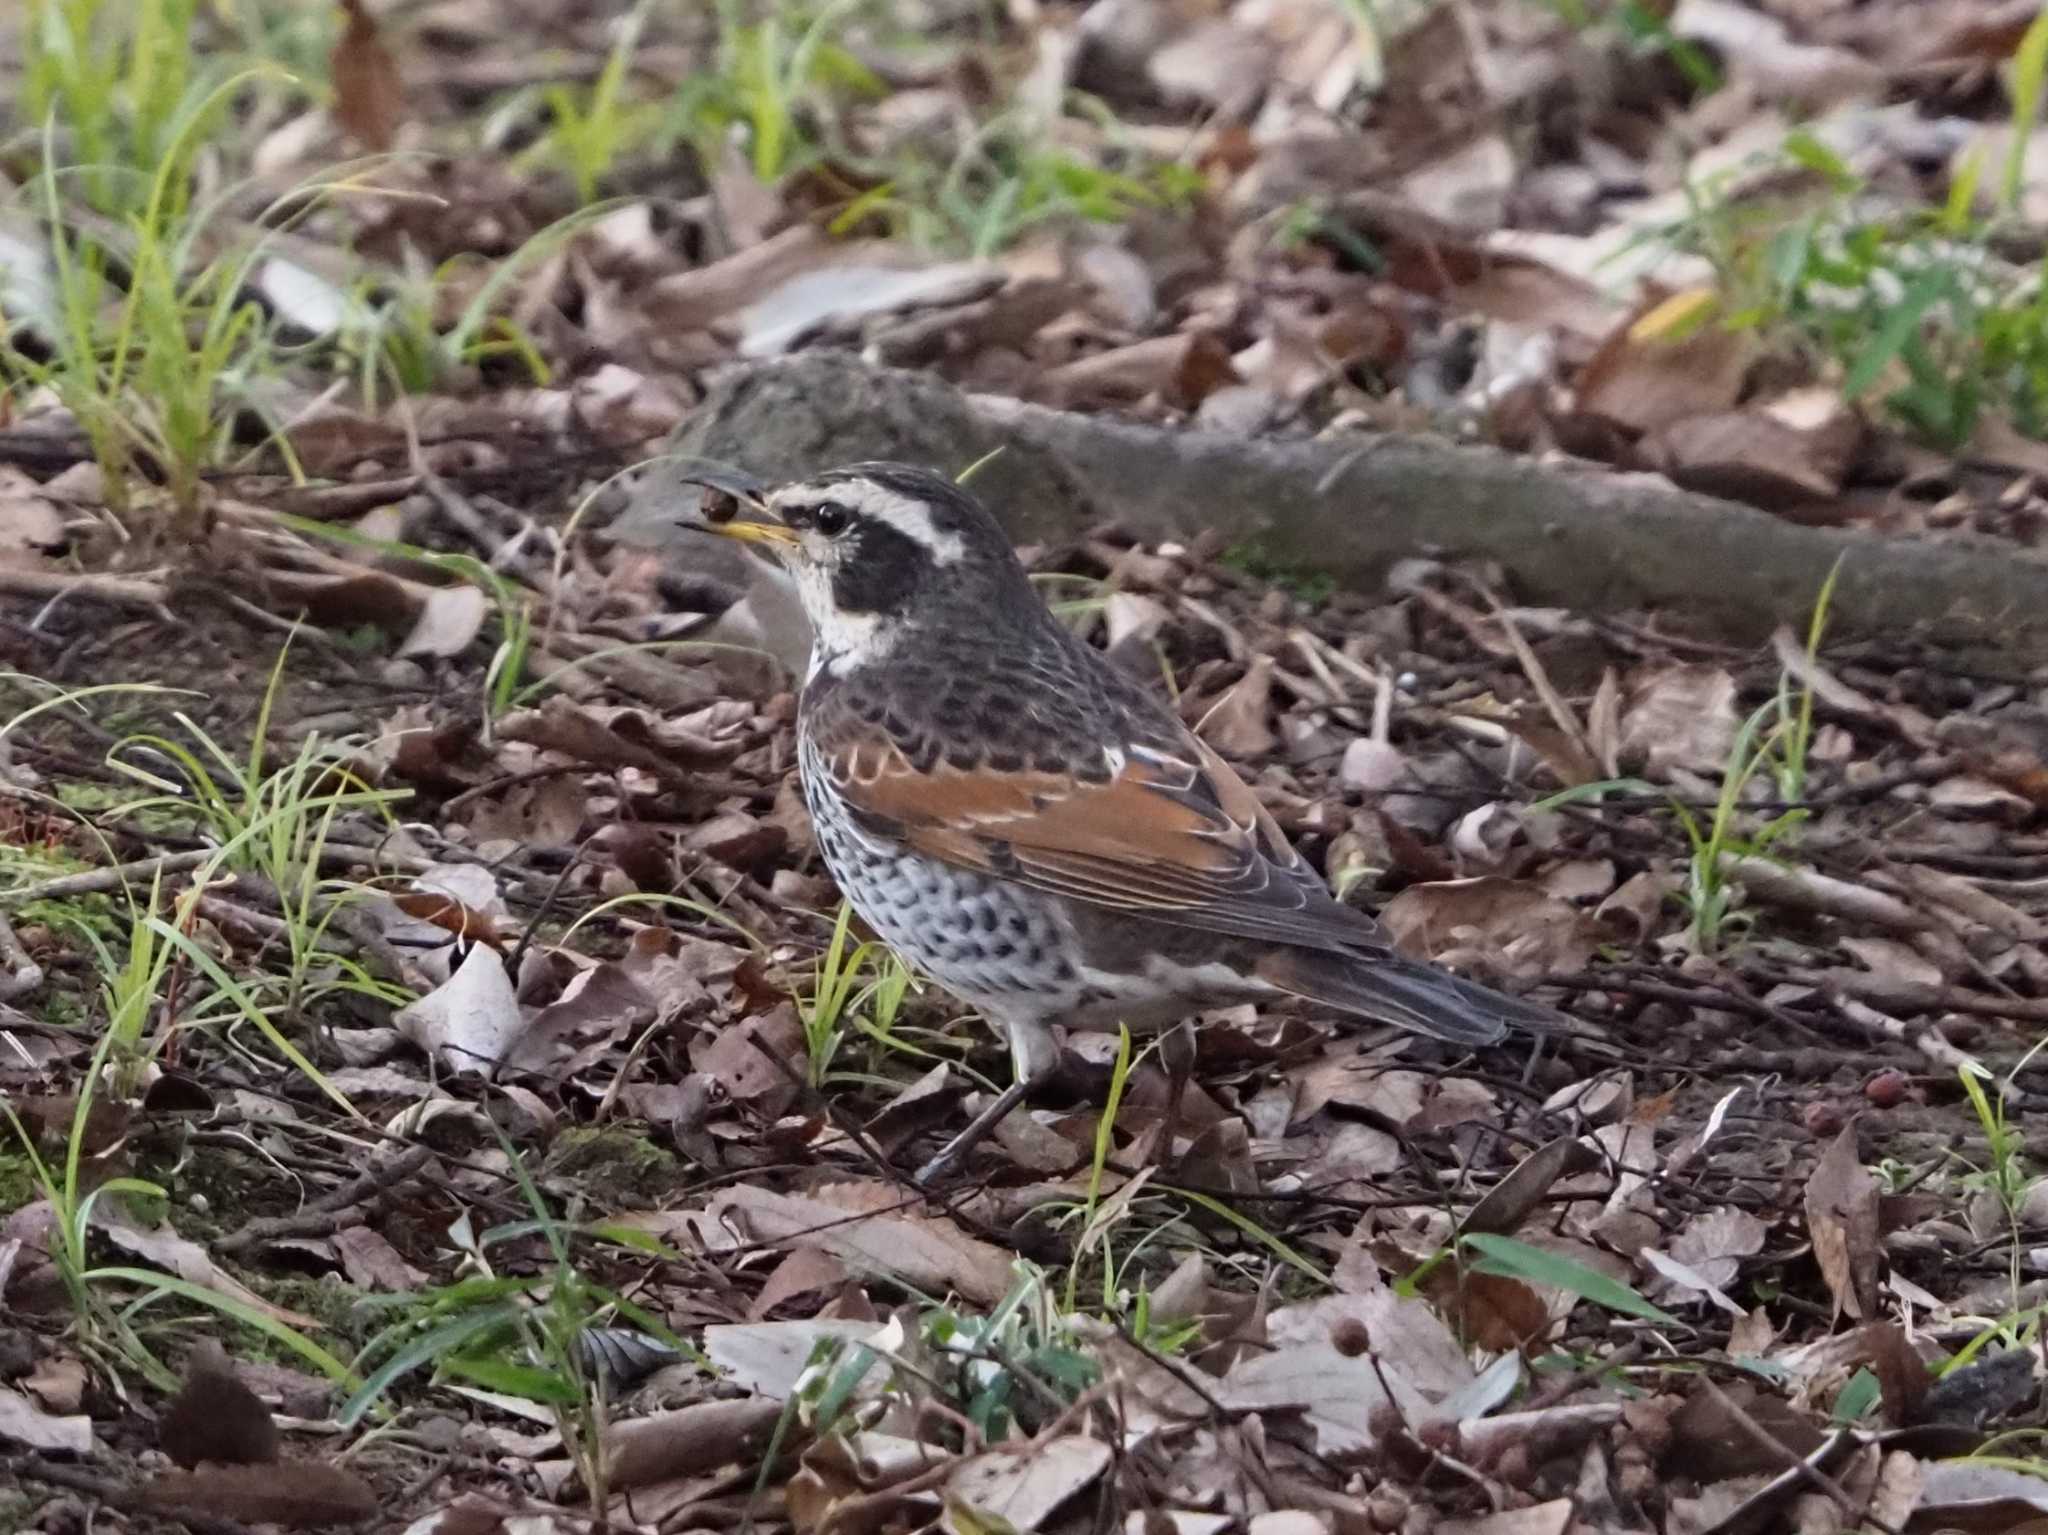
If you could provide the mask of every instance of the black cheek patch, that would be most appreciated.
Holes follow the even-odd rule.
[[[932,562],[926,547],[887,523],[864,520],[847,541],[832,579],[834,602],[840,612],[860,614],[897,614],[907,611]]]

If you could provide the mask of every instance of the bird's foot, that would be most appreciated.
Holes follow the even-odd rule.
[[[913,1185],[927,1191],[951,1175],[974,1148],[1023,1100],[1031,1084],[1020,1079],[1006,1089],[912,1175]]]

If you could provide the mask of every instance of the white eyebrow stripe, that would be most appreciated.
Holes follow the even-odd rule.
[[[931,552],[936,563],[949,565],[965,555],[965,541],[958,533],[937,528],[928,504],[900,494],[874,482],[857,478],[823,485],[796,485],[776,493],[771,502],[777,507],[836,500],[858,514],[891,526]]]

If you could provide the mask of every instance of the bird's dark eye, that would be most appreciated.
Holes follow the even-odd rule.
[[[819,504],[811,509],[809,519],[816,530],[827,537],[835,537],[844,532],[851,522],[852,516],[849,510],[841,504],[827,501]]]

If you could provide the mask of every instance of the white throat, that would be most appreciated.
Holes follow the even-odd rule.
[[[839,676],[867,665],[887,653],[898,638],[891,626],[885,625],[880,614],[839,612],[832,599],[830,572],[812,564],[800,568],[796,579],[812,631],[812,645],[806,681],[826,671]]]

